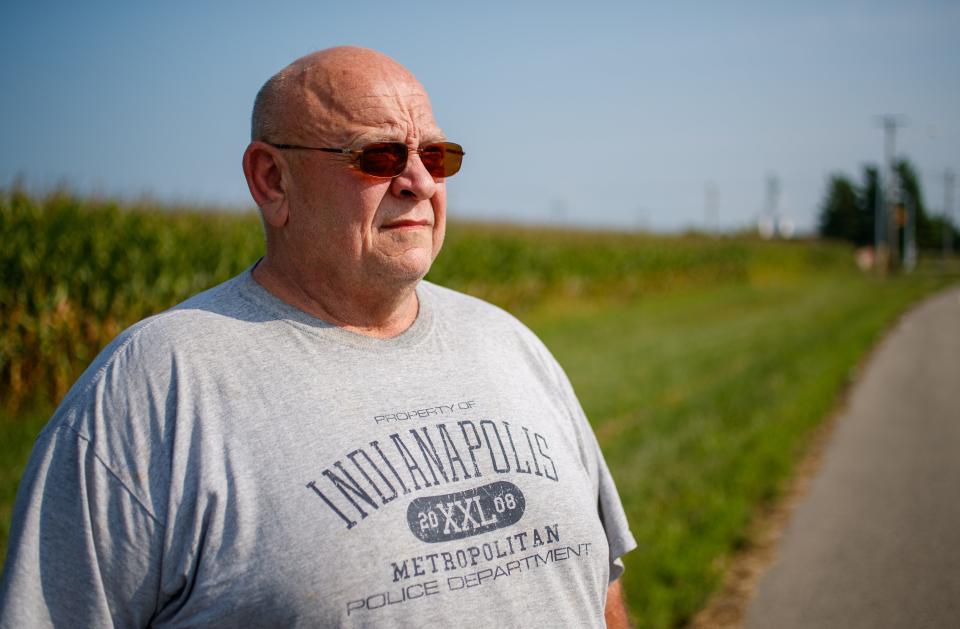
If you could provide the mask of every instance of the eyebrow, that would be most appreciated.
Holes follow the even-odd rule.
[[[399,139],[395,136],[382,134],[372,135],[358,137],[355,143],[350,143],[358,148],[370,143],[383,142],[394,142],[405,143],[404,139]],[[443,133],[434,135],[433,134],[422,137],[418,146],[421,146],[448,141],[446,137]]]

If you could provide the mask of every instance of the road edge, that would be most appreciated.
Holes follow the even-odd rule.
[[[743,625],[749,605],[760,579],[776,558],[780,541],[798,504],[807,494],[813,480],[820,469],[826,448],[848,407],[853,389],[861,380],[867,366],[909,315],[929,301],[957,288],[957,284],[949,284],[913,304],[897,317],[882,333],[879,339],[863,356],[840,393],[833,409],[811,432],[792,473],[775,500],[759,507],[747,527],[746,542],[742,548],[718,562],[718,571],[724,575],[720,585],[711,595],[706,604],[687,625],[687,629],[739,629]]]

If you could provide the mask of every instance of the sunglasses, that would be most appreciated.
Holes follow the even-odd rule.
[[[352,157],[354,165],[362,172],[373,177],[386,178],[396,177],[404,171],[410,153],[418,153],[425,168],[434,177],[439,178],[452,176],[460,170],[464,151],[459,144],[448,142],[431,143],[418,149],[412,149],[402,142],[375,142],[367,145],[360,149],[311,147],[291,144],[269,144],[277,149],[314,150],[338,154]]]

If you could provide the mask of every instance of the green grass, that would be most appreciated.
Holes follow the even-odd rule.
[[[760,285],[743,283],[675,294],[599,309],[572,308],[531,313],[526,319],[552,349],[566,369],[595,428],[619,488],[639,548],[626,557],[625,593],[637,627],[681,627],[701,608],[719,580],[724,559],[744,543],[746,525],[759,506],[776,497],[813,428],[827,416],[870,346],[907,306],[945,283],[945,278],[917,276],[882,282],[847,273],[827,273]]]

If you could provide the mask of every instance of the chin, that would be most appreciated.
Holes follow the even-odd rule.
[[[400,256],[389,258],[382,269],[382,275],[386,276],[399,283],[410,283],[419,281],[426,275],[432,264],[433,258],[432,251],[420,249],[414,251],[409,251]]]

